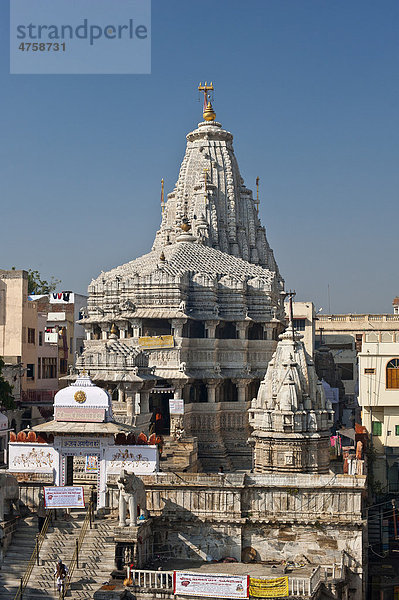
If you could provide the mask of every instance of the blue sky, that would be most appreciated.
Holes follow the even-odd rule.
[[[202,119],[196,86],[200,80],[214,81],[216,118],[234,134],[234,144],[242,176],[253,190],[256,176],[261,178],[261,218],[288,289],[295,288],[299,299],[313,300],[318,307],[328,311],[327,289],[330,285],[331,312],[391,312],[392,298],[399,293],[396,261],[398,250],[398,132],[399,3],[395,0],[246,0],[152,0],[152,75],[9,75],[9,6],[5,0],[0,5],[0,106],[2,121],[0,140],[0,174],[2,203],[1,268],[33,268],[62,279],[62,288],[84,293],[92,278],[149,250],[160,221],[160,180],[163,176],[167,193],[173,189],[185,147],[185,135]]]

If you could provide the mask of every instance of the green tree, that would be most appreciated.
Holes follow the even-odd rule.
[[[0,356],[0,407],[7,410],[11,410],[15,407],[14,398],[12,392],[12,386],[6,381],[2,375],[2,372],[5,365],[4,361]]]
[[[54,292],[59,284],[61,283],[61,280],[53,277],[48,281],[41,278],[40,272],[36,270],[28,269],[28,294],[48,294]]]

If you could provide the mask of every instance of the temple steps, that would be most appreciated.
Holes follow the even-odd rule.
[[[116,521],[110,519],[96,520],[93,529],[88,529],[79,556],[79,569],[75,568],[70,588],[67,593],[67,597],[82,600],[88,600],[92,598],[95,590],[103,583],[108,580],[111,572],[114,568],[114,561],[115,549],[113,538],[113,528],[117,525]],[[76,513],[67,520],[56,520],[50,527],[40,552],[40,565],[35,565],[28,584],[23,595],[24,600],[58,599],[58,594],[55,588],[53,575],[56,563],[59,558],[68,566],[74,552],[83,521],[84,515]],[[20,578],[24,574],[30,557],[34,548],[37,531],[37,519],[30,517],[21,521],[0,570],[0,600],[12,600],[18,589]]]

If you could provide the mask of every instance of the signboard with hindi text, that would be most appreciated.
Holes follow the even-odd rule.
[[[71,508],[85,508],[84,499],[83,486],[65,486],[63,487],[44,487],[45,509]]]
[[[139,337],[138,344],[141,350],[147,350],[163,348],[174,348],[174,339],[173,335],[160,335],[158,336],[143,336]]]
[[[169,406],[170,414],[181,415],[185,414],[184,413],[184,400],[182,399],[170,399],[169,402]]]
[[[86,407],[82,408],[78,407],[63,407],[55,406],[55,412],[54,417],[56,421],[69,422],[104,422],[105,418],[105,409],[101,408],[94,408]]]
[[[174,571],[174,594],[215,598],[241,599],[249,597],[249,575],[239,576],[207,573],[207,574],[188,572]]]
[[[288,581],[288,577],[283,577],[270,579],[250,578],[250,583],[249,590],[251,597],[260,598],[277,598],[288,597],[289,593]]]

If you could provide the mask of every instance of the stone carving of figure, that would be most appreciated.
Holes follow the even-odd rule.
[[[129,512],[129,526],[137,526],[137,506],[147,518],[145,489],[143,482],[133,473],[128,473],[124,468],[121,471],[120,477],[117,482],[119,491],[119,527],[125,527],[126,525],[127,509]]]
[[[179,305],[179,312],[181,312],[185,314],[186,310],[186,301],[182,300]]]

